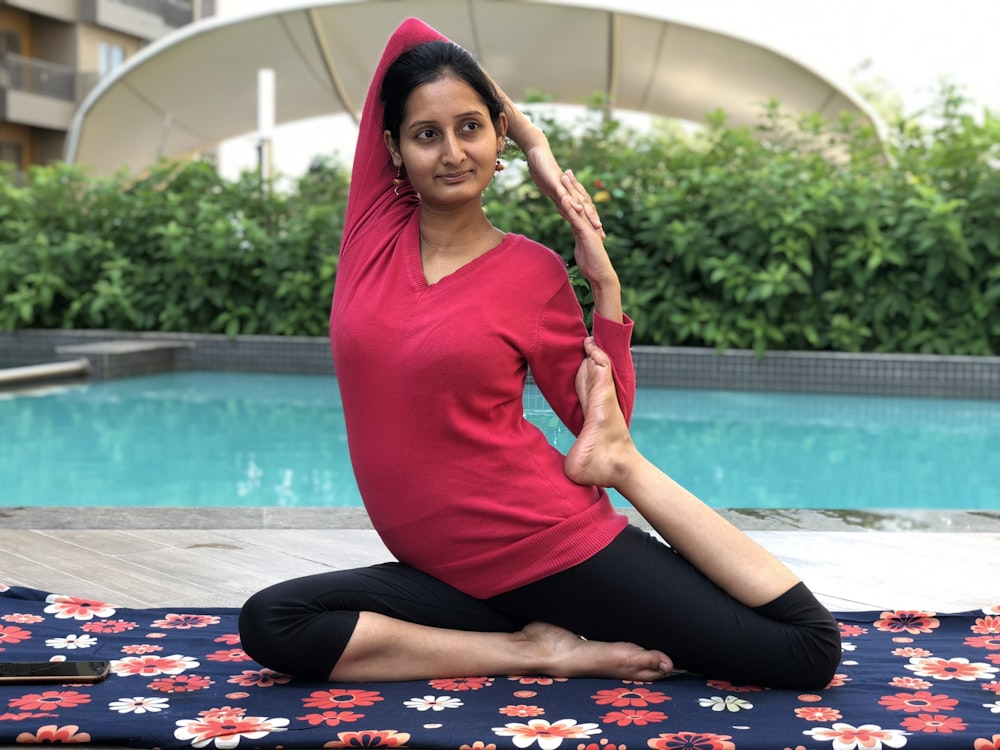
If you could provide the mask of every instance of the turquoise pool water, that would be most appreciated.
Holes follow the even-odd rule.
[[[0,506],[360,506],[349,460],[336,382],[332,377],[222,373],[175,373],[0,397]],[[633,424],[634,440],[655,463],[713,506],[741,508],[865,508],[1000,509],[1000,402],[658,389],[640,389]],[[564,452],[573,440],[533,389],[526,395],[526,412]]]

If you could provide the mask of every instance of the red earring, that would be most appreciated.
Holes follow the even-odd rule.
[[[496,163],[495,168],[495,172],[499,173],[503,171],[505,167],[498,157]]]
[[[405,180],[401,177],[401,168],[397,168],[397,176],[392,180],[392,184],[394,188],[394,193],[399,196],[399,188],[405,184]]]

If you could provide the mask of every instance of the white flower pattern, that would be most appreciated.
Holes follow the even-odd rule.
[[[97,638],[86,634],[83,635],[69,634],[64,637],[52,638],[45,641],[46,646],[56,649],[65,649],[69,650],[89,648],[97,644]]]
[[[441,711],[451,708],[458,708],[464,705],[460,699],[449,696],[434,696],[428,695],[421,698],[412,698],[404,702],[405,707],[422,711]]]
[[[753,708],[753,703],[734,695],[724,696],[715,696],[707,698],[699,698],[699,705],[705,707],[717,712],[727,711],[732,712],[737,712],[743,710],[748,710]]]
[[[115,701],[109,702],[109,709],[118,713],[133,713],[137,714],[154,713],[167,709],[169,706],[169,699],[164,697],[143,697],[138,696],[130,698],[121,698]]]

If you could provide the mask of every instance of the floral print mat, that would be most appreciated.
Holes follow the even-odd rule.
[[[108,603],[0,584],[0,661],[110,659],[112,674],[99,684],[0,684],[0,744],[78,743],[151,748],[339,748],[402,747],[459,750],[540,749],[559,750],[880,750],[884,748],[1000,750],[1000,606],[956,615],[910,610],[838,614],[845,646],[841,667],[830,686],[820,691],[767,690],[682,674],[656,684],[587,679],[564,680],[529,676],[501,676],[358,685],[294,680],[253,663],[239,646],[236,609],[128,609]]]

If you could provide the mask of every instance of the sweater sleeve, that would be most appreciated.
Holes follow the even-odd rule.
[[[357,233],[377,208],[378,200],[392,189],[392,181],[396,174],[383,139],[383,105],[380,97],[382,81],[388,67],[403,53],[426,42],[448,39],[418,19],[410,18],[403,22],[390,37],[375,70],[366,98],[361,117],[351,177],[343,234],[342,248],[347,246],[352,236]]]
[[[539,321],[537,339],[528,361],[535,382],[555,413],[576,436],[583,426],[583,411],[575,389],[575,377],[584,356],[583,341],[587,334],[579,304],[568,278],[550,300]],[[593,335],[598,346],[607,353],[611,361],[619,404],[627,422],[630,422],[635,400],[635,376],[630,344],[633,322],[626,317],[622,323],[612,321],[595,314]]]

